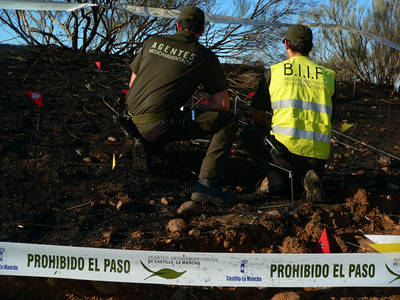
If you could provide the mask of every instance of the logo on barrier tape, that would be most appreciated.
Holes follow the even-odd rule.
[[[400,265],[400,256],[396,257],[397,256],[393,257],[392,258],[392,262],[393,260],[392,266],[394,266],[390,268],[386,263],[385,266],[388,272],[394,276],[396,277],[388,283],[390,284],[398,280],[400,280],[400,273],[395,273],[398,272]]]
[[[395,281],[400,280],[400,274],[398,274],[391,270],[387,265],[386,263],[385,265],[386,267],[389,272],[390,273],[395,276],[396,276],[394,279],[389,282],[390,283],[394,282]]]
[[[6,249],[4,248],[0,248],[0,270],[5,270],[18,271],[18,267],[17,265],[13,265],[1,264],[5,261],[5,257]]]
[[[178,272],[172,269],[166,268],[161,269],[157,271],[153,271],[147,267],[146,267],[142,261],[140,261],[140,262],[145,269],[152,274],[144,279],[145,280],[146,280],[151,277],[156,276],[166,279],[174,279],[178,278],[183,275],[186,271],[186,270],[182,272]]]
[[[241,275],[227,276],[226,277],[226,281],[245,282],[260,282],[262,281],[262,277],[260,276],[254,276],[246,275],[246,269],[248,265],[248,260],[246,259],[244,259],[240,261],[240,272],[242,273]]]
[[[0,262],[3,262],[5,252],[5,248],[0,248]]]
[[[243,259],[245,260],[241,260],[240,271],[241,273],[245,273],[245,269],[247,265],[248,261],[249,260]]]

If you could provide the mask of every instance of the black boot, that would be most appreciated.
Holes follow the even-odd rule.
[[[152,154],[148,146],[144,141],[138,138],[135,138],[135,141],[133,151],[133,169],[137,170],[150,171],[151,171],[152,167]]]
[[[213,178],[207,179],[199,179],[195,184],[194,191],[191,196],[191,199],[194,201],[202,203],[202,204],[208,202],[213,204],[217,206],[221,206],[225,207],[234,205],[236,202],[236,195],[231,192],[223,192],[217,183],[217,180]]]

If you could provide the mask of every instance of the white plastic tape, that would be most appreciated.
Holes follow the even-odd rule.
[[[124,10],[137,15],[149,17],[167,18],[174,19],[178,18],[180,11],[178,10],[169,10],[160,8],[146,7],[130,5],[121,5],[115,4],[114,7]],[[206,18],[206,22],[216,23],[238,24],[243,25],[265,25],[266,23],[261,21],[243,18],[232,17],[208,14],[204,17]],[[282,24],[275,23],[276,26],[281,26]]]
[[[206,14],[206,22],[217,23],[221,23],[256,26],[263,26],[286,27],[292,25],[287,23],[268,23],[263,21],[245,18],[240,18],[225,16]],[[137,6],[131,5],[115,5],[115,7],[125,10],[137,15],[150,17],[149,16],[161,18],[170,18],[174,19],[178,17],[179,13],[179,10],[170,10],[158,8],[144,7]],[[391,41],[373,34],[361,30],[346,26],[342,26],[333,24],[319,23],[302,23],[305,25],[311,27],[322,27],[331,29],[336,30],[340,30],[345,31],[363,36],[381,43],[393,48],[400,50],[400,44]]]
[[[364,235],[367,239],[371,240],[373,243],[380,244],[400,244],[400,235]]]
[[[119,9],[124,10],[133,14],[146,17],[150,16],[154,17],[165,18],[175,19],[179,16],[180,10],[169,10],[160,8],[146,7],[141,6],[125,5],[116,4],[113,6]]]
[[[46,277],[101,281],[199,286],[263,287],[349,287],[354,286],[377,287],[400,287],[400,253],[393,253],[390,257],[377,253],[353,254],[268,254],[222,253],[173,252],[104,249],[15,243],[1,242],[0,247],[0,275]]]
[[[0,9],[27,10],[43,10],[66,11],[72,11],[93,6],[97,6],[97,4],[83,4],[77,3],[47,2],[43,2],[23,0],[2,0],[0,3]]]

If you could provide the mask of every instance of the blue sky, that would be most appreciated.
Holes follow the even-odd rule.
[[[7,43],[9,44],[13,44],[18,40],[14,39],[9,41],[5,41],[11,39],[15,36],[5,30],[4,26],[1,26],[0,29],[0,44]]]

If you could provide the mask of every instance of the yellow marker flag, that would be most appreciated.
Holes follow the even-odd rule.
[[[116,164],[115,155],[113,152],[113,157],[112,166],[112,170],[113,170]]]
[[[343,124],[342,122],[341,131],[342,133],[354,126],[354,124],[350,124],[345,122]]]
[[[395,243],[391,244],[369,244],[369,246],[370,246],[376,250],[381,253],[400,253],[400,243]]]

